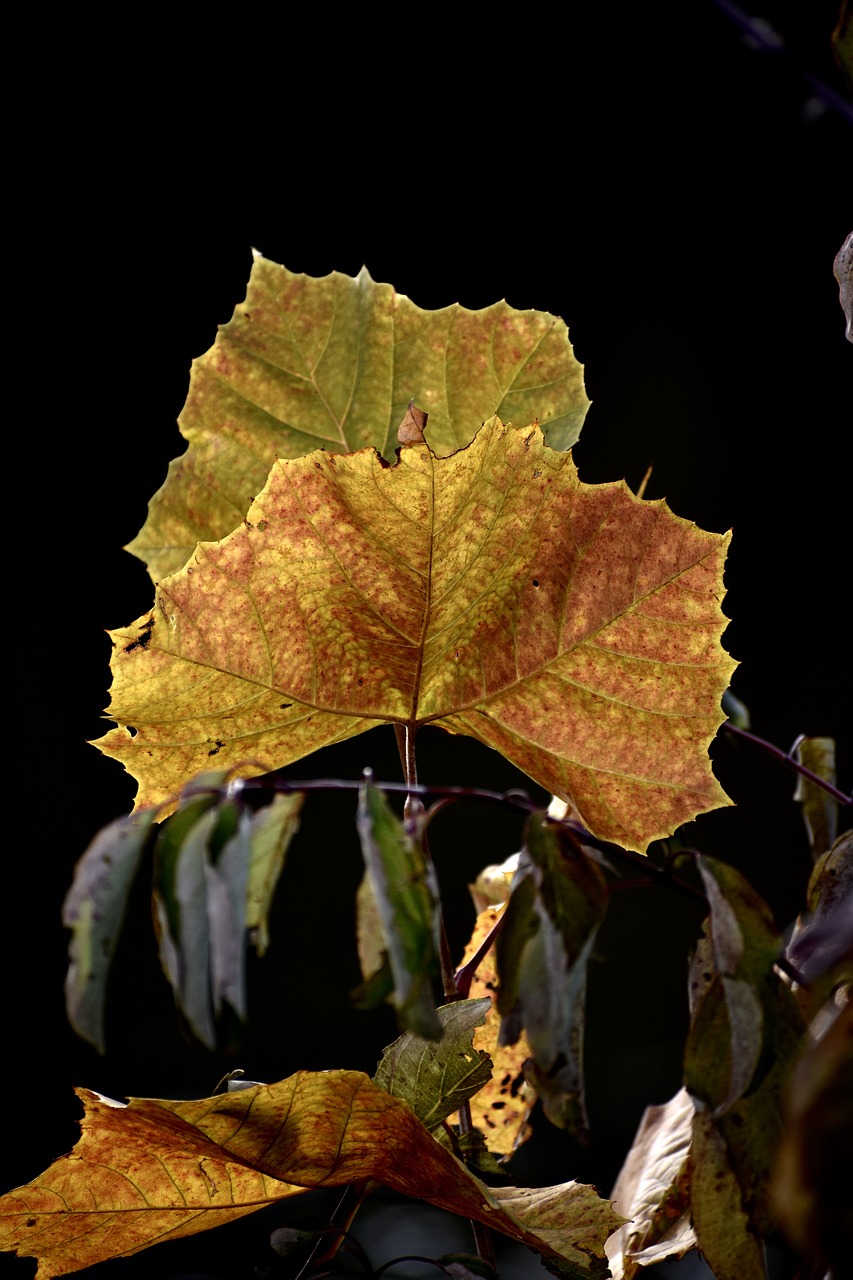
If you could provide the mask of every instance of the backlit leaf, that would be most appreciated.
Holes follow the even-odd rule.
[[[473,1031],[485,1021],[490,1002],[481,999],[459,1001],[436,1010],[442,1034],[437,1042],[407,1032],[385,1050],[374,1077],[375,1084],[408,1103],[425,1126],[432,1131],[482,1088],[492,1077],[492,1063],[487,1054],[472,1047]]]
[[[588,404],[580,366],[573,356],[564,322],[544,312],[513,310],[503,301],[476,312],[457,305],[424,312],[389,285],[375,283],[365,269],[354,279],[338,272],[319,279],[292,273],[256,254],[245,300],[219,332],[213,348],[193,363],[188,398],[178,423],[190,447],[172,462],[166,482],[151,502],[147,523],[128,549],[145,561],[155,581],[183,566],[198,541],[218,540],[238,526],[276,458],[295,458],[319,447],[342,453],[372,445],[391,460],[399,423],[412,396],[429,413],[431,442],[437,454],[448,454],[467,443],[474,428],[495,413],[522,423],[538,419],[552,448],[567,449],[577,441]]]
[[[86,1111],[81,1138],[72,1153],[57,1160],[42,1176],[0,1199],[0,1248],[39,1258],[38,1280],[48,1280],[106,1259],[130,1255],[160,1241],[187,1236],[237,1218],[308,1188],[376,1182],[454,1213],[480,1221],[540,1251],[550,1269],[577,1280],[592,1280],[609,1274],[602,1245],[621,1220],[593,1189],[573,1182],[547,1188],[490,1190],[435,1141],[409,1108],[356,1071],[302,1072],[284,1081],[195,1101],[133,1099],[126,1108],[81,1089]]]
[[[838,821],[838,802],[822,788],[802,775],[798,775],[794,798],[802,804],[803,817],[808,834],[813,856],[816,859],[829,850],[836,838]],[[795,755],[798,762],[831,784],[836,784],[836,741],[829,737],[802,737],[797,741]]]
[[[276,464],[242,527],[218,543],[201,544],[186,567],[160,584],[153,611],[126,630],[115,632],[111,716],[120,724],[97,744],[140,779],[139,805],[168,798],[216,752],[217,762],[248,775],[278,768],[385,721],[417,728],[430,723],[491,745],[554,794],[572,798],[583,821],[597,835],[636,849],[727,799],[711,771],[707,747],[722,719],[719,702],[734,664],[720,647],[723,561],[728,540],[673,515],[662,501],[641,502],[621,482],[587,487],[579,481],[571,455],[548,449],[538,428],[512,429],[493,418],[466,449],[438,459],[424,443],[403,446],[398,464],[389,468],[372,449],[345,456],[322,452]]]

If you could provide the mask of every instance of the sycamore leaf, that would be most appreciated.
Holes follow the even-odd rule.
[[[679,1257],[697,1245],[690,1219],[687,1169],[693,1128],[694,1103],[684,1088],[664,1105],[646,1107],[634,1140],[611,1193],[614,1207],[628,1219],[608,1241],[606,1248],[614,1280],[631,1280],[640,1269],[672,1257]]]
[[[490,745],[554,794],[572,799],[584,823],[598,836],[640,850],[694,815],[728,802],[711,770],[707,748],[722,718],[719,703],[734,664],[720,647],[722,570],[728,536],[707,533],[670,512],[663,501],[640,501],[622,483],[582,485],[570,455],[548,449],[537,426],[517,431],[493,418],[466,449],[438,459],[425,444],[405,445],[391,468],[372,449],[342,456],[323,452],[276,464],[242,527],[218,543],[200,545],[187,566],[159,585],[154,610],[127,629],[114,633],[111,717],[120,724],[97,743],[141,781],[139,805],[168,798],[216,752],[219,762],[246,775],[272,770],[386,721],[416,728],[431,723]]]
[[[384,796],[371,782],[365,780],[360,789],[357,823],[364,861],[391,979],[391,995],[400,1027],[432,1040],[440,1039],[442,1033],[432,990],[432,982],[439,972],[439,939],[438,892],[431,865],[418,842],[394,814]],[[385,993],[382,983],[377,992]],[[369,1002],[362,998],[362,1008]]]
[[[442,1032],[440,1041],[435,1042],[407,1032],[386,1048],[374,1076],[374,1082],[394,1096],[407,1102],[428,1130],[435,1129],[492,1078],[492,1062],[487,1054],[472,1047],[474,1029],[483,1024],[490,1004],[488,1000],[468,999],[441,1007],[436,1011]]]
[[[356,279],[337,273],[319,279],[292,273],[256,254],[245,301],[219,331],[213,348],[193,363],[187,402],[178,422],[189,449],[171,463],[167,480],[151,502],[145,527],[127,549],[145,561],[155,581],[183,566],[198,542],[222,538],[239,524],[276,458],[295,458],[319,447],[343,453],[371,445],[390,460],[397,442],[394,432],[412,395],[429,414],[434,451],[445,455],[467,443],[472,427],[494,414],[524,422],[538,419],[552,448],[568,449],[577,441],[589,402],[584,392],[582,370],[573,356],[565,323],[545,312],[513,310],[504,301],[476,312],[457,305],[425,312],[387,284],[375,284],[364,268]]]
[[[66,1010],[70,1022],[77,1034],[104,1053],[104,1017],[107,977],[124,917],[129,893],[150,833],[155,811],[150,809],[114,821],[98,833],[77,864],[72,885],[63,904],[62,923],[72,931],[65,988]]]
[[[583,1140],[588,1133],[583,1080],[583,1053],[587,968],[595,936],[606,911],[607,893],[602,871],[564,828],[540,814],[532,814],[526,828],[525,849],[529,863],[520,865],[519,878],[508,903],[506,922],[496,944],[499,984],[498,1008],[503,1016],[500,1041],[513,1045],[524,1028],[533,1055],[524,1067],[526,1080],[535,1089],[549,1118],[556,1126],[568,1128]]]
[[[550,1269],[578,1280],[607,1276],[604,1241],[622,1220],[592,1188],[572,1182],[549,1188],[490,1190],[435,1141],[409,1108],[356,1071],[302,1072],[281,1082],[196,1101],[133,1099],[126,1108],[81,1089],[86,1112],[78,1145],[34,1181],[0,1199],[0,1248],[39,1258],[38,1280],[48,1280],[106,1259],[130,1255],[160,1241],[190,1235],[244,1215],[307,1188],[376,1182],[464,1217],[476,1219],[539,1251]]]

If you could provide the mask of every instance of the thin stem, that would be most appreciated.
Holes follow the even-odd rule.
[[[504,924],[506,914],[505,909],[497,919],[494,925],[472,957],[463,965],[456,970],[454,977],[457,990],[461,999],[467,999],[469,995],[471,984],[478,968],[484,957],[492,947]]]
[[[726,731],[759,747],[775,759],[784,764],[829,794],[843,807],[853,807],[853,795],[848,795],[831,783],[803,765],[789,752],[787,753],[766,740],[727,721],[722,726]]]

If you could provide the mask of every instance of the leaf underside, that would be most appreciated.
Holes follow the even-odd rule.
[[[639,850],[697,814],[728,802],[709,766],[708,745],[721,721],[720,700],[735,664],[720,647],[723,562],[729,536],[709,533],[674,515],[663,501],[642,502],[621,482],[592,486],[581,483],[570,455],[549,449],[536,425],[516,430],[493,418],[466,449],[438,459],[424,443],[400,447],[398,464],[390,468],[372,449],[344,456],[323,452],[276,464],[242,526],[220,542],[197,546],[189,565],[159,585],[153,611],[114,634],[111,717],[120,724],[97,743],[141,781],[137,805],[163,802],[216,755],[217,765],[256,775],[285,765],[383,722],[438,726],[489,744],[553,794],[572,799],[586,825],[599,837]]]
[[[457,305],[426,312],[388,285],[375,283],[364,268],[356,279],[336,272],[320,279],[296,274],[256,254],[244,301],[219,331],[213,348],[193,363],[188,398],[178,424],[190,447],[171,463],[165,484],[151,501],[146,524],[127,549],[145,561],[155,582],[184,565],[198,541],[218,540],[238,526],[276,458],[294,458],[318,448],[344,453],[371,446],[393,459],[397,426],[412,395],[430,415],[430,439],[437,454],[447,454],[468,443],[471,429],[494,414],[524,422],[538,419],[552,447],[566,450],[577,441],[588,405],[581,367],[574,358],[564,321],[545,312],[512,310],[504,301],[475,312]]]

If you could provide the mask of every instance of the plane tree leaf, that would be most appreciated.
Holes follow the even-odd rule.
[[[124,917],[129,893],[151,833],[155,810],[147,809],[114,821],[98,833],[77,864],[72,885],[63,904],[62,923],[72,931],[65,988],[67,1015],[77,1034],[104,1053],[104,1020],[107,978]]]
[[[381,791],[367,780],[360,788],[357,824],[371,898],[379,928],[390,982],[382,981],[386,965],[379,971],[380,983],[370,982],[378,975],[367,975],[367,986],[360,999],[363,1008],[373,1002],[366,994],[373,988],[381,999],[387,992],[395,1008],[400,1026],[428,1039],[439,1040],[443,1032],[435,1008],[432,983],[439,973],[439,898],[433,870],[418,839],[410,833],[393,812]]]
[[[538,418],[552,447],[566,450],[577,440],[589,402],[584,392],[582,369],[573,356],[565,323],[546,312],[513,310],[504,301],[474,312],[457,305],[426,312],[388,285],[375,283],[364,268],[355,279],[336,272],[318,279],[294,273],[256,254],[244,300],[218,332],[213,348],[192,364],[188,399],[178,422],[188,450],[171,463],[166,481],[151,503],[146,524],[128,549],[146,562],[155,581],[183,566],[198,541],[219,540],[238,525],[276,458],[295,458],[319,447],[342,453],[372,445],[390,460],[396,443],[395,430],[412,396],[431,415],[431,440],[437,454],[448,454],[468,442],[473,427],[495,414],[524,423]]]
[[[496,945],[499,984],[498,1009],[503,1017],[499,1039],[513,1045],[524,1028],[532,1055],[524,1067],[526,1079],[539,1095],[546,1113],[554,1124],[571,1130],[583,1139],[588,1134],[583,1079],[583,1052],[587,967],[596,933],[606,911],[607,891],[602,871],[565,829],[541,813],[531,815],[525,834],[526,866],[523,860],[507,909],[507,918]]]
[[[190,1235],[234,1219],[311,1187],[377,1183],[486,1224],[539,1251],[553,1272],[580,1280],[607,1276],[604,1240],[622,1221],[593,1188],[572,1182],[549,1188],[490,1190],[432,1138],[407,1104],[391,1096],[358,1071],[301,1072],[281,1082],[194,1101],[132,1099],[127,1107],[80,1089],[86,1112],[81,1139],[69,1155],[61,1157],[43,1175],[0,1199],[0,1247],[40,1259],[37,1280],[48,1280],[103,1260],[133,1254],[154,1243]]]
[[[491,1080],[493,1063],[485,1052],[474,1049],[472,1042],[475,1029],[484,1023],[490,1003],[487,999],[469,999],[442,1006],[436,1011],[441,1030],[441,1039],[436,1042],[407,1032],[386,1048],[373,1078],[375,1083],[396,1097],[406,1101],[424,1125],[432,1131]]]
[[[493,418],[466,449],[438,459],[425,443],[401,446],[398,464],[389,468],[373,449],[344,456],[323,452],[276,464],[242,526],[220,542],[199,545],[186,567],[160,584],[152,612],[114,634],[111,717],[119,724],[97,743],[140,779],[139,805],[165,800],[216,754],[217,762],[248,775],[277,768],[383,722],[443,727],[489,744],[557,796],[571,797],[585,825],[601,837],[638,850],[698,813],[728,802],[709,765],[708,745],[722,719],[719,702],[734,664],[720,647],[722,571],[728,536],[705,532],[670,512],[663,501],[641,501],[622,482],[592,486],[581,483],[570,454],[549,449],[537,426],[514,430]]]

